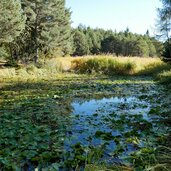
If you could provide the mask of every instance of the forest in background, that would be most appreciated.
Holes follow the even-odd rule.
[[[106,54],[112,54],[116,56],[131,56],[150,57],[154,57],[159,56],[159,58],[162,54],[163,48],[163,44],[153,37],[148,36],[150,35],[148,29],[147,32],[143,35],[132,33],[130,32],[128,27],[125,31],[119,32],[118,32],[110,30],[98,29],[94,29],[80,25],[80,26],[72,31],[73,35],[73,44],[74,50],[72,54],[72,55],[77,56],[89,55]]]
[[[144,35],[131,33],[127,27],[125,31],[119,32],[97,28],[95,29],[81,25],[76,28],[71,28],[71,10],[65,7],[65,0],[40,1],[18,0],[2,0],[0,4],[0,33],[1,31],[0,40],[0,58],[6,59],[11,64],[20,62],[26,64],[31,62],[38,63],[40,60],[58,56],[65,56],[69,55],[74,56],[95,55],[104,54],[111,54],[116,56],[120,56],[161,57],[161,56],[170,57],[170,49],[169,38],[167,38],[165,44],[154,37],[150,37],[148,29]],[[160,21],[160,30],[167,31],[166,24]],[[161,20],[164,20],[164,16],[162,19],[162,8],[160,11]]]

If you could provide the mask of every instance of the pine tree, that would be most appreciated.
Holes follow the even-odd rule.
[[[90,54],[99,54],[101,46],[101,43],[100,38],[97,31],[93,29],[92,30],[89,26],[86,31],[86,35],[89,48],[90,52]]]
[[[171,31],[171,0],[159,0],[161,1],[163,6],[161,7],[163,8],[158,9],[159,19],[158,23],[158,27],[159,31],[163,33],[162,35],[166,36],[166,38],[167,38],[171,37],[169,35]]]
[[[27,0],[22,0],[22,6],[27,17],[26,26],[27,24],[26,34],[30,36],[29,40],[32,45],[32,50],[33,48],[32,55],[33,53],[35,63],[38,63],[37,62],[39,58],[39,54],[42,53],[46,54],[51,51],[56,50],[60,51],[64,54],[69,53],[70,49],[71,49],[70,44],[71,40],[70,39],[70,11],[67,9],[65,9],[65,0],[31,0],[33,1]]]
[[[142,56],[147,56],[145,57],[149,56],[149,50],[147,42],[142,38],[144,37],[139,37],[136,42],[136,46],[135,46],[137,50],[137,56],[144,57]]]
[[[89,52],[89,48],[88,43],[86,37],[86,36],[83,32],[83,31],[78,28],[79,29],[74,30],[74,34],[73,32],[74,36],[73,35],[74,43],[74,50],[75,48],[73,55],[76,56],[80,56],[87,55]]]
[[[159,19],[158,24],[158,28],[160,32],[160,35],[165,37],[166,38],[166,42],[165,45],[167,53],[163,54],[166,55],[165,57],[171,58],[171,35],[170,37],[171,29],[171,0],[161,0],[163,6],[161,7],[163,8],[158,9]]]
[[[21,4],[19,0],[1,0],[0,3],[0,43],[8,43],[13,41],[16,37],[20,35],[20,34],[23,30],[25,27],[25,18],[23,14],[22,13]]]
[[[144,37],[144,39],[148,45],[149,54],[147,54],[151,57],[153,57],[157,55],[157,52],[152,40],[150,39],[149,35],[146,34]]]

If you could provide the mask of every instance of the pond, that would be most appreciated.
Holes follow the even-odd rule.
[[[71,105],[72,105],[73,111],[71,115],[71,120],[70,124],[69,129],[66,136],[64,145],[67,152],[67,160],[72,161],[79,158],[84,161],[86,160],[90,163],[97,162],[102,162],[116,164],[127,164],[127,157],[132,153],[140,149],[147,149],[151,148],[149,142],[158,136],[162,136],[162,134],[166,133],[168,129],[167,127],[163,127],[161,124],[157,124],[161,117],[157,114],[151,114],[154,104],[152,104],[148,101],[137,97],[126,96],[124,97],[114,97],[98,99],[92,99],[88,100],[82,99],[74,99]],[[97,156],[91,157],[95,152],[98,153]]]
[[[123,166],[132,169],[137,169],[142,170],[148,166],[158,164],[160,160],[157,157],[159,153],[158,148],[169,144],[168,136],[170,135],[171,127],[168,118],[170,118],[170,111],[171,92],[169,88],[156,84],[151,80],[136,78],[129,78],[125,80],[113,78],[89,78],[84,79],[81,77],[76,79],[66,78],[64,80],[33,82],[25,82],[9,83],[1,88],[0,119],[0,170],[16,170],[31,171],[36,169],[43,170],[58,170],[62,171],[69,170],[84,170],[89,164],[111,166]]]

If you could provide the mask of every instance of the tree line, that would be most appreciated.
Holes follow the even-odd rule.
[[[170,27],[169,22],[171,21],[168,14],[169,13],[168,6],[171,10],[171,1],[162,0],[163,4],[163,8],[159,9],[159,17],[160,19],[159,24],[160,32],[167,32],[167,38],[165,43],[160,42],[154,37],[150,37],[148,31],[143,35],[131,33],[128,28],[124,31],[118,32],[110,30],[106,30],[97,28],[95,29],[81,25],[76,28],[71,28],[71,10],[65,7],[65,0],[7,0],[0,0],[0,57],[5,57],[8,61],[28,63],[30,61],[37,63],[40,58],[46,58],[56,56],[64,56],[68,55],[79,56],[87,55],[108,54],[113,54],[117,56],[145,56],[154,57],[163,55],[163,47],[165,47],[164,53],[166,57],[171,52],[169,35]]]
[[[128,28],[125,31],[119,32],[114,31],[110,30],[98,29],[94,29],[80,25],[78,28],[72,30],[73,34],[74,50],[73,55],[79,55],[77,56],[87,55],[108,54],[113,54],[117,56],[143,56],[150,57],[161,56],[163,45],[163,44],[153,37],[149,37],[149,33],[148,29],[147,31],[144,35],[136,34],[131,33]]]

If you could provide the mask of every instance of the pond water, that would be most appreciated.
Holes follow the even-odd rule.
[[[22,83],[11,86],[7,86],[2,89],[1,93],[3,100],[0,106],[1,110],[0,119],[0,170],[28,170],[32,171],[36,168],[48,170],[76,170],[76,168],[84,168],[86,164],[117,164],[135,168],[141,166],[145,168],[149,161],[153,164],[155,161],[154,157],[156,148],[160,145],[166,145],[168,134],[171,130],[170,126],[162,122],[170,116],[170,89],[166,89],[161,86],[149,82],[148,85],[146,82],[121,84],[112,82],[111,84],[95,82],[92,87],[86,82],[78,84],[74,81],[69,87],[68,82],[59,84],[54,83],[53,86],[48,83]]]
[[[108,163],[124,163],[126,162],[125,158],[131,153],[137,150],[137,149],[146,147],[147,141],[146,136],[151,136],[156,130],[154,129],[160,129],[156,124],[156,123],[160,117],[156,115],[151,115],[150,111],[152,107],[150,103],[146,100],[139,99],[138,97],[128,96],[123,97],[114,97],[98,99],[92,99],[88,100],[82,99],[74,99],[71,105],[72,105],[73,111],[71,115],[71,120],[68,133],[67,133],[64,145],[67,152],[70,160],[74,160],[75,157],[87,155],[86,157],[98,151],[100,155],[95,159],[91,158],[91,160],[95,160],[100,162],[104,161]]]

